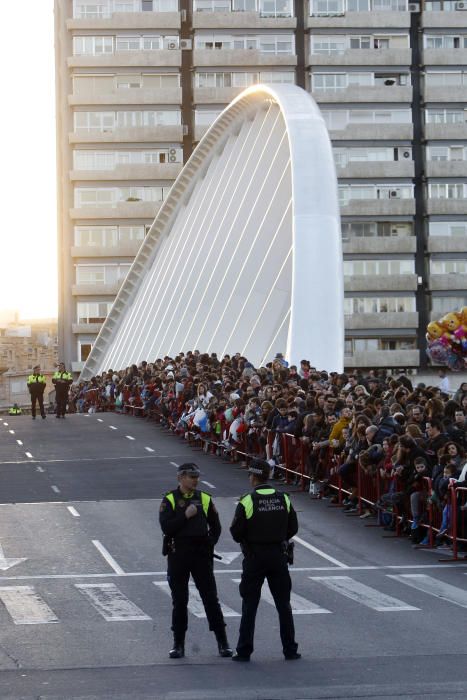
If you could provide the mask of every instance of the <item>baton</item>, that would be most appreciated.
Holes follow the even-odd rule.
[[[218,554],[214,552],[213,553],[213,558],[221,561],[223,560],[223,557]]]

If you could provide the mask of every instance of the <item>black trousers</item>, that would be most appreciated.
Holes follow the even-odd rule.
[[[37,400],[39,404],[39,408],[41,415],[41,416],[45,416],[44,404],[43,399],[43,393],[37,394],[33,393],[32,395],[31,393],[31,412],[33,417],[37,416],[36,415],[36,402]]]
[[[68,389],[64,392],[63,390],[59,391],[57,389],[56,394],[56,416],[65,416],[68,399]]]
[[[254,649],[254,640],[255,620],[263,583],[267,580],[279,616],[280,634],[284,655],[292,654],[297,651],[298,646],[295,640],[294,622],[290,603],[291,581],[286,558],[280,545],[264,546],[262,549],[246,555],[243,561],[243,570],[239,589],[242,600],[242,615],[236,652],[241,656],[249,657]]]
[[[216,633],[224,632],[225,622],[218,598],[217,588],[213,570],[213,563],[211,553],[207,545],[193,545],[189,547],[177,547],[175,552],[168,555],[168,567],[167,576],[172,596],[173,609],[172,614],[172,630],[176,639],[183,640],[188,626],[188,619],[187,606],[189,598],[189,579],[191,574],[204,606],[210,630]]]

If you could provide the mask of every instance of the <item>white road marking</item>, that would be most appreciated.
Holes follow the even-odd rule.
[[[151,448],[146,446],[145,449],[147,451],[151,453],[155,452],[153,451],[155,450]]]
[[[292,592],[290,601],[293,614],[298,615],[321,614],[331,614],[330,610],[323,608],[307,599]],[[261,592],[261,599],[270,605],[275,606],[274,600],[268,585],[266,581],[263,585]],[[239,583],[241,579],[232,579],[234,582]]]
[[[31,459],[33,458],[33,455],[29,452],[25,452],[26,456]]]
[[[113,426],[114,425],[109,425],[109,428],[113,430],[117,430],[117,427]]]
[[[336,559],[297,536],[296,535],[293,539],[298,543],[334,564],[338,567],[348,569],[346,568],[350,568],[345,564]]]
[[[51,489],[56,493],[60,493],[60,489],[55,485],[51,485]]]
[[[174,462],[170,462],[170,464],[176,467],[177,467],[179,466],[180,465]]]
[[[130,440],[135,440],[135,438],[129,435],[126,435],[125,437]]]
[[[8,423],[6,422],[4,422],[3,425],[7,427],[8,427]]]
[[[97,421],[102,423],[103,421],[103,419],[99,418],[98,417]]]
[[[151,620],[151,618],[125,596],[114,583],[102,583],[100,584],[75,584],[75,586],[83,595],[89,599],[92,605],[106,621],[114,622],[121,621],[130,621]]]
[[[467,608],[467,591],[424,574],[404,574],[402,575],[388,575],[389,578],[396,580],[418,590],[464,608]]]
[[[93,540],[91,541],[114,571],[117,574],[121,575],[125,573],[115,560],[101,543],[97,540]]]
[[[216,489],[216,486],[215,486],[209,482],[207,481],[201,481],[201,483],[202,483],[209,487],[209,488]]]
[[[421,609],[409,605],[400,600],[387,595],[377,590],[347,576],[331,576],[327,577],[308,577],[312,580],[321,583],[332,590],[343,595],[376,611],[381,612],[412,611],[416,611]]]
[[[192,614],[198,618],[206,618],[206,614],[204,608],[201,598],[194,584],[189,583],[189,597],[188,608]],[[224,617],[240,617],[240,614],[221,602],[221,606]],[[158,582],[154,580],[153,584],[157,587],[164,591],[167,595],[171,596],[169,585],[167,581]]]
[[[0,599],[5,606],[13,621],[16,625],[25,624],[43,624],[58,623],[59,621],[55,614],[36,592],[32,586],[18,586],[16,587],[0,587]]]
[[[15,431],[10,429],[9,432],[11,434],[15,434]]]
[[[218,555],[222,557],[222,562],[226,565],[228,565],[238,557],[240,556],[241,552],[236,551],[238,552],[216,552]]]
[[[80,515],[78,511],[72,506],[67,506],[67,508],[71,514],[75,517],[80,517]]]
[[[23,444],[24,443],[20,440],[16,440],[18,445],[22,446]]]
[[[2,547],[0,543],[0,571],[5,571],[18,564],[26,561],[26,558],[11,558],[7,559],[4,553]]]
[[[40,465],[36,467],[36,471],[42,473],[46,471],[44,470]]]

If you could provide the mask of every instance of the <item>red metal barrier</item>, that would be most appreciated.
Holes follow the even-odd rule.
[[[451,560],[440,560],[443,561],[457,561],[467,559],[466,555],[459,558],[459,542],[467,544],[467,528],[466,524],[467,514],[467,488],[463,487],[457,487],[455,482],[449,486],[451,511],[451,520],[450,537],[452,538],[453,556]]]

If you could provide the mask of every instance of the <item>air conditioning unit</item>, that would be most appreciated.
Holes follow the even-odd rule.
[[[177,162],[177,160],[176,156],[172,155],[169,155],[169,162],[173,162],[171,163]]]
[[[389,198],[399,198],[400,196],[400,191],[398,190],[392,190],[390,191],[389,192]]]
[[[170,50],[174,50],[178,48],[177,42],[173,41],[168,41],[166,44],[166,48]]]
[[[458,10],[467,10],[467,2],[456,2],[455,5],[455,9]]]
[[[183,39],[181,40],[180,41],[180,48],[183,50],[192,50],[192,40],[190,39]]]
[[[398,160],[407,160],[412,158],[412,153],[410,148],[406,147],[402,147],[398,148]]]
[[[409,3],[408,6],[408,11],[411,12],[419,12],[420,10],[420,4],[418,3]]]
[[[169,151],[169,155],[172,156],[176,156],[177,152],[178,151],[174,148],[170,148]]]

